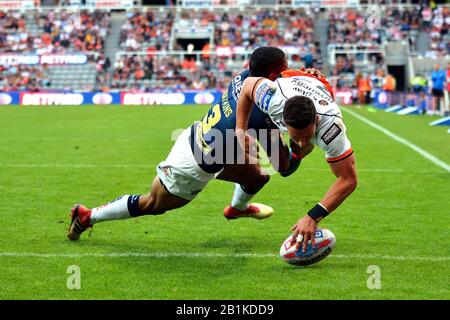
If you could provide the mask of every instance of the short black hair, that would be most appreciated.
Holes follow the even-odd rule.
[[[263,77],[268,78],[271,73],[282,67],[285,62],[285,55],[284,51],[276,47],[266,46],[264,47],[260,47],[254,50],[250,57],[249,66],[250,76],[257,77]]]
[[[303,96],[293,96],[286,101],[284,107],[283,114],[284,122],[288,125],[296,129],[303,129],[307,127],[315,122],[317,112],[314,103],[310,98]]]

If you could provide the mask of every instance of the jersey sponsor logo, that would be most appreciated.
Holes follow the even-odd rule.
[[[232,82],[232,90],[231,92],[233,97],[236,102],[238,99],[239,98],[243,83],[243,80],[241,75],[239,75],[235,77]]]
[[[179,105],[184,104],[186,98],[184,94],[180,93],[137,93],[124,92],[122,95],[122,105],[159,105],[163,104],[174,105]]]
[[[270,85],[266,82],[265,82],[260,85],[256,91],[255,96],[256,104],[263,110],[267,111],[269,106],[270,101],[274,94],[276,90],[276,87]]]
[[[24,105],[82,105],[84,101],[84,96],[80,93],[25,93],[27,92],[21,94],[21,104]]]
[[[336,123],[332,123],[334,124],[323,134],[321,138],[325,143],[327,145],[329,145],[342,131],[342,130]]]
[[[326,87],[322,84],[314,85],[311,80],[304,77],[300,78],[291,78],[291,84],[293,90],[299,92],[300,95],[304,96],[309,97],[315,101],[323,100],[331,104],[335,100],[331,96]]]
[[[320,100],[319,103],[319,104],[323,106],[327,106],[328,104],[328,102],[324,100]]]
[[[223,93],[222,98],[222,104],[221,102],[222,111],[227,119],[233,112],[233,108],[232,110],[228,97],[228,91],[227,91]]]

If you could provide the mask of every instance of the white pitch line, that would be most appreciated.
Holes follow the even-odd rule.
[[[121,164],[116,165],[112,164],[113,165],[107,165],[85,164],[0,164],[0,167],[19,168],[70,168],[68,169],[77,168],[148,168],[153,166],[151,165],[119,165]]]
[[[1,169],[2,168],[54,168],[71,169],[75,169],[94,168],[92,169],[101,168],[143,168],[147,169],[149,168],[153,168],[157,165],[128,165],[124,164],[110,165],[83,164],[0,164]],[[390,169],[380,168],[358,168],[358,172],[388,173],[407,173],[424,174],[441,173],[440,171],[426,170],[419,171],[419,170]],[[324,171],[329,172],[329,168],[302,168],[301,171]]]
[[[450,165],[444,162],[416,145],[405,139],[395,134],[390,131],[379,125],[351,110],[347,108],[343,107],[342,109],[372,127],[380,131],[398,142],[403,144],[415,151],[420,155],[426,159],[432,162],[438,166],[442,168],[448,172],[450,172]]]
[[[43,253],[21,252],[0,252],[0,257],[37,258],[122,258],[274,258],[280,255],[273,253],[216,253],[174,252],[156,252],[146,253],[132,252],[118,253],[114,252],[110,253]],[[411,261],[442,262],[450,261],[450,256],[433,257],[421,256],[395,256],[381,255],[361,254],[352,255],[332,254],[328,257],[332,258],[346,260],[364,260],[362,259],[378,260]]]

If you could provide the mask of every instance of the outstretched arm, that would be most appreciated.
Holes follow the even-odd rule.
[[[291,230],[294,232],[293,241],[294,243],[300,233],[303,237],[303,251],[306,252],[308,241],[311,240],[313,246],[315,245],[314,238],[316,228],[318,223],[325,217],[334,210],[355,190],[357,183],[357,176],[354,156],[352,155],[342,160],[334,163],[330,163],[331,170],[337,178],[336,180],[319,203],[294,225]]]
[[[337,178],[333,185],[330,188],[323,198],[320,203],[327,209],[330,214],[333,211],[355,190],[357,183],[357,176],[355,164],[355,160],[353,154],[351,156],[343,160],[333,163],[329,163],[331,171],[334,173]]]

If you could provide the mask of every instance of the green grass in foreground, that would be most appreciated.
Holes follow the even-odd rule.
[[[320,224],[334,231],[337,238],[336,250],[324,261],[306,268],[292,267],[276,257],[281,244],[298,218],[319,200],[334,180],[320,150],[316,150],[303,162],[299,171],[289,178],[274,176],[254,200],[273,206],[276,211],[273,217],[264,221],[249,220],[225,221],[221,211],[231,200],[233,184],[215,180],[188,206],[164,215],[97,224],[91,239],[84,235],[78,243],[69,242],[66,237],[69,209],[76,201],[92,207],[106,202],[120,195],[146,193],[155,174],[155,166],[166,157],[172,145],[171,134],[174,129],[188,127],[193,120],[200,119],[208,107],[185,106],[181,107],[0,107],[0,252],[0,299],[449,299],[450,215],[449,173],[344,111],[345,120],[355,153],[359,172],[359,186],[353,195],[335,212]],[[429,127],[430,117],[401,116],[352,107],[358,113],[417,145],[446,163],[450,163],[450,136],[443,127]],[[66,285],[69,265],[78,265],[81,271],[81,290],[69,290]],[[381,290],[369,290],[366,284],[370,264],[381,268]],[[155,257],[159,253],[225,254],[221,256],[181,256]],[[273,254],[268,256],[246,257],[240,253]],[[144,253],[148,256],[125,256],[130,253]],[[28,253],[52,254],[48,256],[32,256]],[[102,255],[122,252],[123,256]],[[87,253],[100,256],[79,256]]]

